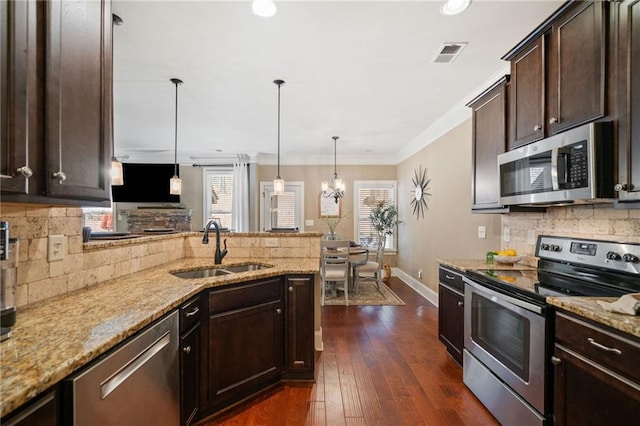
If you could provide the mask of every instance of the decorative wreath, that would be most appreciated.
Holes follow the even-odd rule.
[[[420,165],[419,170],[414,170],[414,178],[412,179],[413,187],[413,196],[410,204],[413,208],[413,212],[417,217],[417,219],[424,218],[424,213],[428,208],[427,203],[429,198],[432,194],[428,192],[431,179],[427,177],[427,170]]]

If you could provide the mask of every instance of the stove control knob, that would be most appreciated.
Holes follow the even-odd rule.
[[[550,247],[549,244],[543,243],[540,248],[542,249],[540,250],[549,250]]]
[[[608,251],[610,252],[607,252],[606,257],[608,260],[621,260],[621,256],[619,254],[612,251]]]
[[[550,248],[551,251],[556,252],[560,252],[562,249],[560,245],[551,245]]]
[[[626,253],[628,254],[624,254],[622,258],[625,262],[632,263],[637,263],[639,260],[638,256],[635,256],[637,255]]]

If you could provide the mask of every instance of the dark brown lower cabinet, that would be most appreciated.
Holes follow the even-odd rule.
[[[640,418],[640,373],[637,367],[640,356],[640,344],[624,336],[572,317],[558,313],[556,317],[556,342],[554,355],[552,361],[555,366],[554,373],[554,425],[626,425],[634,423]]]
[[[315,361],[314,336],[314,275],[309,275],[285,276],[285,307],[286,311],[285,330],[285,369],[282,378],[289,379],[312,380],[314,376]]]
[[[213,412],[249,396],[271,384],[279,382],[283,368],[283,358],[284,342],[283,335],[284,319],[281,277],[277,277],[214,290],[209,293],[209,306],[208,329],[207,380],[208,408]]]
[[[37,399],[26,407],[19,410],[8,419],[3,418],[0,422],[3,426],[55,426],[59,424],[58,415],[58,405],[57,392],[53,389]]]
[[[201,338],[201,297],[198,296],[190,300],[180,307],[180,358],[181,378],[180,382],[181,390],[181,425],[186,426],[192,423],[199,411],[199,385]]]
[[[456,361],[462,366],[463,360],[464,328],[464,285],[461,274],[440,266],[439,271],[439,305],[438,312],[439,320],[438,325],[439,339],[445,346],[447,350]]]

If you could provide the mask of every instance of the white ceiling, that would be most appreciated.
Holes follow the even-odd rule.
[[[470,114],[464,104],[509,68],[500,58],[555,10],[563,1],[473,1],[467,11],[457,16],[442,16],[439,11],[442,1],[277,1],[277,15],[263,19],[252,14],[249,1],[143,1],[113,0],[112,9],[125,23],[114,28],[114,133],[116,156],[128,156],[127,162],[173,162],[175,89],[169,78],[178,77],[185,82],[178,88],[178,161],[183,164],[216,162],[211,157],[247,154],[261,163],[274,163],[277,149],[277,88],[273,79],[286,80],[281,89],[281,164],[333,164],[333,136],[338,136],[338,164],[398,164]],[[436,64],[431,61],[445,41],[470,43],[452,64]]]

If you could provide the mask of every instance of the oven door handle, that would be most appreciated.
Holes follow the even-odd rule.
[[[488,295],[493,298],[494,297],[503,301],[514,305],[524,309],[538,314],[543,315],[544,307],[522,300],[513,297],[493,290],[479,284],[471,280],[466,277],[463,277],[463,281],[470,286],[480,293],[484,293]]]

